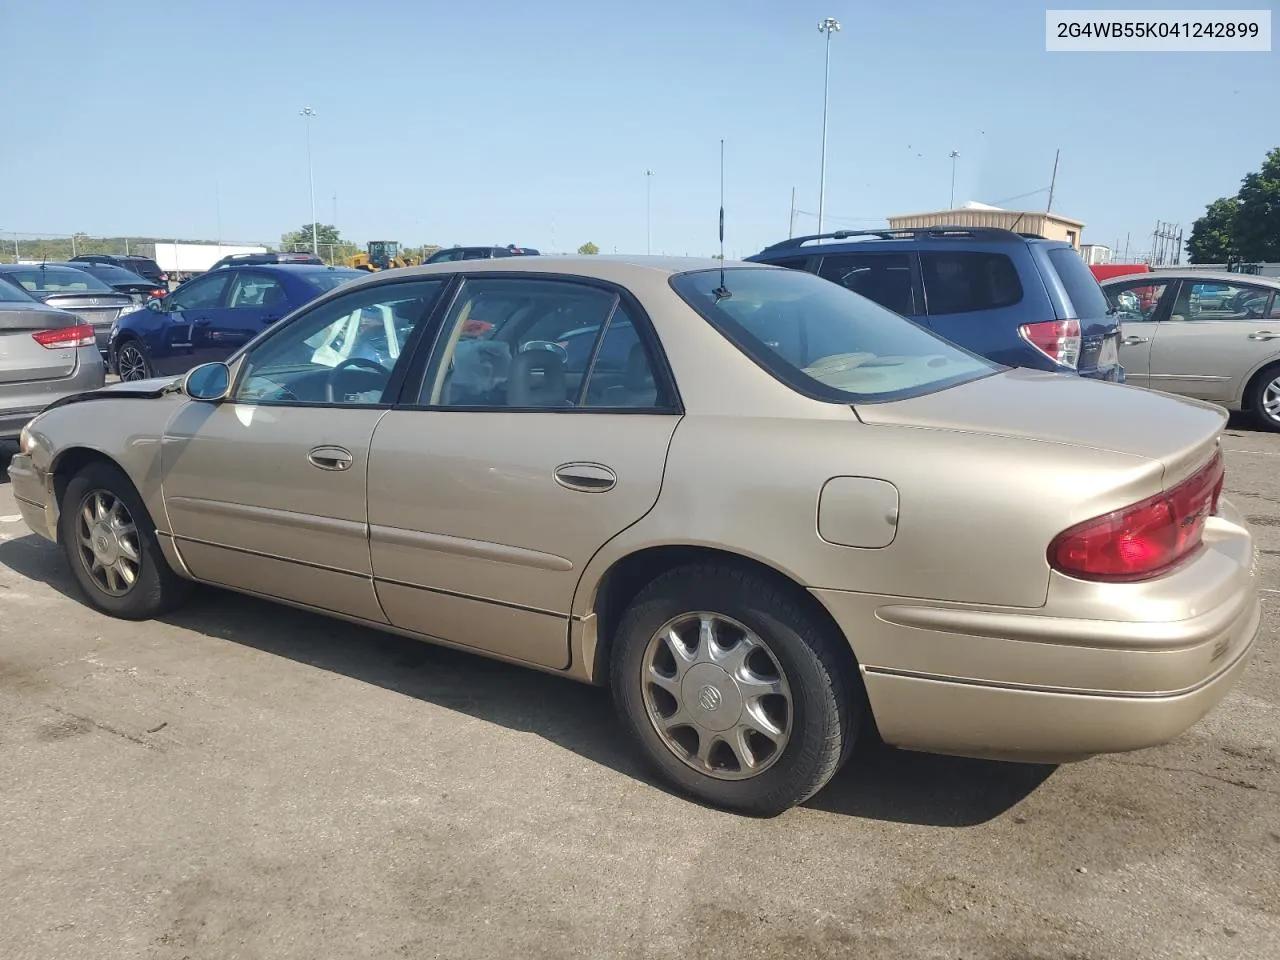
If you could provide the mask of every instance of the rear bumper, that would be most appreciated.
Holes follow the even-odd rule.
[[[0,409],[0,440],[12,440],[18,437],[23,427],[44,408],[9,409]]]
[[[1111,366],[1094,368],[1081,371],[1079,375],[1086,378],[1109,382],[1124,383],[1126,379],[1124,367],[1117,364]]]
[[[106,373],[105,361],[94,347],[80,347],[78,351],[77,363],[73,371],[67,376],[56,379],[24,381],[0,385],[0,440],[16,439],[23,426],[50,404],[67,396],[96,390],[104,386]]]
[[[1261,622],[1253,541],[1237,512],[1226,501],[1206,529],[1205,547],[1195,559],[1159,580],[1141,584],[1089,584],[1054,575],[1045,608],[1018,610],[813,590],[851,640],[879,732],[888,744],[921,751],[1030,762],[1067,762],[1097,754],[1135,750],[1168,742],[1198,721],[1226,695],[1250,659]]]

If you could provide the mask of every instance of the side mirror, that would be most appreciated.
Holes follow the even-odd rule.
[[[225,398],[229,389],[231,379],[230,370],[226,363],[212,362],[195,367],[186,374],[181,383],[181,390],[185,395],[194,400],[210,402],[216,402]]]

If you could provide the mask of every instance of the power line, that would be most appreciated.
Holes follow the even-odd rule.
[[[833,220],[845,222],[870,222],[877,223],[889,220],[886,216],[874,217],[855,217],[839,216],[823,213],[823,220]],[[794,212],[797,214],[816,217],[817,213],[796,208]]]
[[[991,205],[995,206],[1023,199],[1043,193],[1049,192],[1050,188],[1049,185],[1041,188],[1019,195],[995,201],[986,201]]]

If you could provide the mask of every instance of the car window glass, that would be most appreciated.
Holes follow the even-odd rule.
[[[1151,321],[1168,286],[1167,282],[1134,281],[1127,283],[1108,286],[1104,291],[1105,297],[1111,308],[1116,311],[1116,319],[1122,322],[1140,322]]]
[[[293,319],[249,353],[233,395],[239,402],[378,404],[397,364],[401,362],[408,337],[427,318],[444,281],[435,279],[410,282],[378,284],[323,303]]]
[[[168,309],[172,311],[218,308],[222,301],[222,295],[227,285],[229,274],[219,274],[197,278],[182,286],[168,297],[166,303]]]
[[[919,254],[928,315],[939,315],[981,311],[1008,307],[1021,302],[1023,291],[1016,269],[1008,256],[999,253],[926,251]]]
[[[1049,261],[1061,281],[1073,310],[1068,315],[1077,318],[1099,318],[1105,316],[1108,306],[1097,280],[1077,252],[1073,249],[1055,247],[1048,250]]]
[[[233,285],[227,303],[228,308],[257,308],[275,306],[284,302],[286,295],[278,280],[266,274],[241,272]]]
[[[653,408],[659,405],[659,394],[651,358],[637,327],[621,304],[609,320],[594,361],[586,387],[582,394],[584,406],[616,408]]]
[[[809,261],[809,257],[794,257],[768,261],[772,265],[792,269],[805,269],[808,265]]]
[[[462,259],[466,260],[479,259],[488,259],[491,255],[491,251],[484,249],[470,249],[463,253]]]
[[[26,290],[39,293],[73,292],[78,293],[113,293],[112,288],[98,278],[83,270],[71,267],[48,267],[37,266],[27,269],[11,271],[8,276],[19,283]]]
[[[1247,284],[1219,281],[1196,281],[1185,279],[1181,283],[1177,299],[1173,307],[1170,320],[1175,322],[1184,321],[1216,322],[1227,321],[1256,321],[1266,317],[1271,293],[1270,289]]]
[[[847,254],[825,256],[818,274],[901,315],[908,316],[915,314],[909,255],[905,254]]]
[[[613,293],[594,286],[558,280],[502,278],[478,278],[465,281],[445,321],[418,399],[423,405],[454,407],[571,407],[576,405],[586,366],[570,371],[570,354],[563,340],[596,335],[618,301]]]

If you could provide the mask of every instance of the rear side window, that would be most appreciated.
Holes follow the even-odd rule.
[[[1105,316],[1109,310],[1106,299],[1095,277],[1075,250],[1059,247],[1048,250],[1049,260],[1062,282],[1073,309],[1070,315],[1076,318],[1097,318]]]
[[[828,256],[823,259],[819,275],[904,316],[915,314],[909,255],[905,254],[848,254]]]
[[[1015,305],[1022,300],[1023,290],[1015,266],[1006,254],[979,252],[942,252],[927,251],[919,253],[928,314],[932,315],[953,314],[997,309]]]

